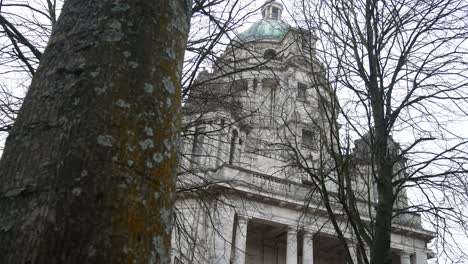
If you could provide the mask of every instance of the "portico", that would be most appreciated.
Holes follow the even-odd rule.
[[[205,228],[197,231],[201,240],[194,242],[197,246],[203,245],[212,255],[209,260],[205,259],[200,262],[191,262],[210,264],[226,263],[241,264],[341,264],[348,263],[343,243],[337,238],[333,229],[327,222],[326,217],[320,217],[312,215],[304,216],[303,208],[286,203],[260,199],[250,196],[249,207],[238,211],[232,209],[244,207],[247,201],[226,195],[222,198],[230,202],[230,206],[226,206],[221,202],[214,206],[216,213],[200,218],[205,220],[195,220],[194,222],[205,222]],[[392,237],[392,264],[427,264],[427,256],[430,251],[426,248],[424,234],[416,234],[412,237],[408,236],[411,229],[400,231],[396,230]],[[346,240],[354,262],[357,263],[358,253],[353,239],[350,235]],[[369,258],[370,247],[366,246],[365,251]],[[203,259],[198,256],[191,259]],[[217,223],[213,228],[212,223]],[[301,216],[303,220],[298,222]],[[193,227],[198,226],[191,223]]]
[[[347,263],[341,243],[335,238],[327,234],[323,234],[308,230],[300,230],[295,226],[287,226],[258,219],[249,219],[244,216],[240,216],[235,231],[235,241],[233,244],[235,253],[232,257],[232,263],[239,264],[336,264]],[[427,264],[427,257],[425,251],[409,252],[395,249],[393,252],[393,264]],[[351,242],[350,247],[355,263],[357,263],[357,257],[356,249]]]

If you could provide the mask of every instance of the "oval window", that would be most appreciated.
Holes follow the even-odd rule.
[[[276,57],[276,51],[272,49],[267,49],[264,53],[264,59],[274,59],[272,58]]]

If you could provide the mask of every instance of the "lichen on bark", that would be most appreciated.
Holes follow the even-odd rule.
[[[191,2],[184,0],[175,1],[115,0],[67,0],[15,124],[7,141],[0,166],[0,263],[169,263],[170,235],[180,101],[180,73],[188,30]],[[167,57],[166,50],[174,51]]]

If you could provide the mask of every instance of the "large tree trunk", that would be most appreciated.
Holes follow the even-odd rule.
[[[8,139],[0,165],[0,263],[169,263],[169,255],[175,169],[176,165],[176,140],[179,126],[180,86],[181,70],[190,17],[190,0],[100,0],[67,0],[18,117]]]
[[[393,169],[392,162],[389,158],[388,151],[388,136],[385,135],[384,128],[375,126],[375,142],[374,149],[375,161],[377,169],[377,177],[378,201],[376,210],[374,243],[371,247],[371,264],[392,264],[391,253],[391,235],[392,227],[393,205],[394,197],[392,181]]]

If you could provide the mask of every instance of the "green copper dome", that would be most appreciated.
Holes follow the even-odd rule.
[[[262,19],[255,23],[247,30],[239,35],[239,39],[242,41],[270,40],[282,40],[289,29],[289,25],[285,23],[280,20],[268,19]]]
[[[240,34],[238,37],[240,41],[274,40],[278,41],[282,40],[288,31],[290,26],[281,20],[281,16],[283,9],[283,7],[281,3],[274,0],[266,0],[265,4],[261,8],[263,18],[255,23],[246,31]]]

